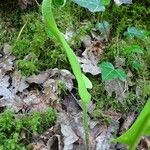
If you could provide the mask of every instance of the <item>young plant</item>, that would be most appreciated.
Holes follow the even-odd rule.
[[[73,71],[74,74],[76,78],[78,85],[78,89],[79,95],[82,101],[83,113],[83,118],[85,134],[85,139],[87,150],[88,148],[88,129],[87,116],[88,118],[87,111],[87,104],[91,98],[91,96],[87,90],[88,86],[89,86],[89,82],[88,81],[88,85],[86,84],[88,80],[85,76],[81,71],[80,65],[75,54],[66,41],[63,35],[59,30],[56,24],[55,20],[53,16],[52,9],[52,4],[59,6],[64,5],[65,1],[63,0],[53,0],[55,1],[49,0],[43,0],[42,7],[42,13],[43,15],[46,28],[46,30],[48,33],[48,35],[50,35],[59,43],[61,47],[66,53]]]
[[[126,75],[124,71],[120,69],[115,69],[113,65],[111,63],[107,62],[104,62],[99,65],[99,66],[101,70],[102,78],[103,82],[104,81],[112,80],[118,78],[122,81],[125,81],[126,79]]]
[[[150,108],[149,110],[150,106],[150,98],[149,98],[145,106],[139,116],[136,120],[135,122],[128,131],[116,139],[112,141],[114,142],[118,142],[126,144],[129,146],[129,150],[135,150],[142,136],[146,135],[150,135]]]

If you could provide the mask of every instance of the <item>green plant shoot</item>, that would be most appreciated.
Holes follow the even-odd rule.
[[[123,143],[129,145],[129,149],[131,150],[135,150],[142,136],[146,135],[150,135],[150,97],[147,102],[139,116],[136,120],[135,122],[128,131],[116,139],[112,141],[114,142],[118,142]]]
[[[81,70],[80,65],[75,54],[66,41],[63,35],[59,30],[54,19],[52,11],[52,3],[53,3],[57,6],[64,5],[65,0],[58,0],[53,2],[52,0],[43,0],[42,7],[42,12],[44,19],[45,24],[48,34],[52,35],[57,41],[65,52],[66,52],[68,58],[74,74],[76,78],[78,84],[78,88],[79,96],[81,97],[83,110],[83,115],[84,113],[83,120],[84,124],[85,136],[86,145],[88,148],[88,131],[87,114],[87,108],[86,104],[88,103],[91,98],[91,96],[87,90],[87,87],[90,85],[86,85],[87,78],[86,78],[84,74],[82,74]]]
[[[42,12],[44,17],[44,21],[47,29],[48,28],[50,31],[50,32],[56,39],[60,44],[63,49],[64,49],[66,53],[72,68],[74,74],[78,83],[78,88],[79,94],[82,100],[86,103],[91,99],[91,97],[88,91],[87,92],[86,84],[83,79],[83,75],[81,71],[80,65],[77,59],[75,54],[68,44],[64,38],[62,33],[59,30],[54,19],[53,14],[51,9],[52,5],[52,0],[44,0],[42,6]]]

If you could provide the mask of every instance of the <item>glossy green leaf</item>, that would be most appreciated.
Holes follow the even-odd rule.
[[[101,0],[73,0],[73,1],[82,7],[86,8],[90,11],[93,12],[101,12],[105,11],[105,7],[102,2]]]
[[[127,80],[126,79],[126,75],[124,71],[120,69],[115,69],[113,65],[110,63],[108,62],[104,62],[100,64],[100,67],[102,76],[102,80],[104,81],[113,80],[113,79],[118,78],[123,81]]]
[[[96,29],[100,31],[103,35],[107,35],[105,34],[109,33],[111,25],[110,27],[110,25],[107,21],[103,21],[96,24]]]
[[[136,37],[140,39],[146,38],[149,34],[149,32],[145,30],[141,30],[134,27],[128,27],[127,32],[124,33],[125,36],[128,36],[132,38],[132,37]]]
[[[117,75],[116,75],[121,81],[125,81],[126,79],[126,75],[124,71],[120,69],[115,69],[115,71]]]
[[[143,109],[139,116],[136,120],[135,122],[128,131],[116,139],[112,141],[115,142],[119,142],[129,145],[130,149],[133,150],[137,147],[136,146],[139,142],[141,137],[144,135],[150,134],[150,97]]]

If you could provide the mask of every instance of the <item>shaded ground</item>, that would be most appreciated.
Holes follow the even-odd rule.
[[[1,128],[0,133],[1,149],[35,149],[62,149],[62,147],[69,149],[84,149],[83,139],[82,112],[81,105],[77,92],[75,80],[71,73],[71,69],[65,54],[55,42],[47,37],[43,23],[40,9],[36,2],[32,7],[29,2],[25,10],[20,9],[17,2],[1,2],[0,7],[0,99],[1,117],[0,122]],[[118,6],[111,4],[104,13],[97,13],[93,14],[86,10],[69,1],[64,8],[58,9],[54,9],[54,14],[60,29],[64,34],[70,45],[74,50],[79,58],[83,70],[92,82],[93,88],[90,92],[92,96],[92,100],[89,106],[89,120],[91,149],[103,150],[114,149],[125,149],[123,145],[109,143],[110,140],[128,129],[135,119],[143,107],[150,94],[150,38],[149,36],[144,39],[130,38],[123,35],[129,27],[135,27],[142,30],[150,31],[150,3],[148,0],[144,2],[138,1],[129,6]],[[123,82],[117,79],[110,81],[103,82],[101,76],[99,68],[96,66],[104,61],[112,63],[116,69],[123,69],[127,75],[127,80]],[[102,31],[96,28],[96,23],[104,20],[110,23],[110,28],[105,35]],[[129,49],[129,45],[138,45],[143,53],[124,53],[124,49]],[[139,147],[147,148],[149,141],[147,138],[143,138]],[[49,106],[57,111],[57,115],[53,109],[45,111]],[[12,109],[13,113],[3,111],[7,109]],[[21,7],[25,8],[27,5],[20,3]],[[26,120],[32,120],[30,123]],[[48,116],[44,118],[40,116]]]

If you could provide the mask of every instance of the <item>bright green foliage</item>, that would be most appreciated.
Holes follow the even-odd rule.
[[[129,54],[135,53],[139,53],[143,54],[143,48],[142,48],[138,45],[131,45],[124,48],[124,53],[128,55]]]
[[[89,9],[89,11],[94,12],[98,12],[103,11],[101,12],[105,11],[105,6],[103,5],[108,3],[104,3],[107,1],[105,0],[106,1],[102,0],[104,1],[98,0],[73,0],[73,1],[82,7]]]
[[[134,27],[128,27],[127,32],[124,33],[124,35],[131,37],[131,38],[136,37],[140,39],[146,38],[149,34],[149,32],[145,30],[141,30]]]
[[[83,79],[81,70],[80,65],[76,57],[76,56],[73,51],[68,44],[64,38],[62,34],[59,30],[55,22],[52,11],[52,0],[44,0],[42,6],[42,11],[44,18],[45,26],[49,29],[51,33],[62,47],[66,53],[72,68],[74,74],[77,80],[78,84],[78,88],[79,94],[82,100],[86,103],[91,99],[91,96],[87,90],[85,83]]]
[[[27,23],[21,34],[19,40],[18,38],[17,43],[15,37],[14,39],[13,54],[16,56],[17,60],[18,67],[23,75],[28,76],[39,72],[48,68],[53,68],[63,66],[64,68],[65,64],[67,67],[67,61],[66,56],[63,52],[59,50],[60,48],[47,38],[43,24],[42,20],[39,19],[40,17],[39,13],[34,12],[22,16],[22,19],[23,23]]]
[[[25,150],[27,145],[29,144],[32,137],[30,136],[37,134],[39,134],[43,132],[49,128],[53,125],[56,119],[56,113],[53,109],[49,108],[44,112],[35,112],[32,114],[23,114],[19,116],[21,117],[15,117],[15,115],[13,112],[7,111],[0,113],[0,150]],[[22,132],[25,133],[26,139],[21,139],[21,134]]]
[[[124,71],[120,69],[115,69],[113,65],[110,63],[108,62],[104,62],[99,65],[101,70],[102,78],[103,81],[112,80],[116,78],[118,78],[123,81],[127,80],[126,79],[126,75]]]
[[[118,138],[112,141],[117,142],[119,142],[129,145],[130,150],[135,150],[137,145],[139,142],[142,136],[146,135],[150,135],[150,108],[149,110],[150,106],[150,97],[147,102],[139,116],[129,130]]]
[[[86,86],[87,89],[92,89],[93,86],[91,81],[83,74],[82,73],[82,77]]]
[[[61,46],[64,51],[65,51],[70,63],[72,69],[77,81],[78,85],[78,92],[80,97],[82,101],[83,115],[83,121],[85,133],[85,141],[87,148],[89,144],[88,127],[87,104],[90,101],[91,97],[90,93],[87,91],[87,87],[85,81],[85,77],[83,80],[83,75],[81,70],[80,65],[75,54],[66,41],[63,35],[59,30],[55,21],[54,16],[53,18],[52,7],[52,0],[44,0],[42,4],[42,13],[43,15],[46,28],[49,29],[49,30],[53,36],[54,36],[57,41]],[[89,87],[89,83],[88,81],[88,85]],[[87,78],[86,79],[87,81]]]
[[[109,5],[111,0],[100,0],[101,2],[104,6]]]

